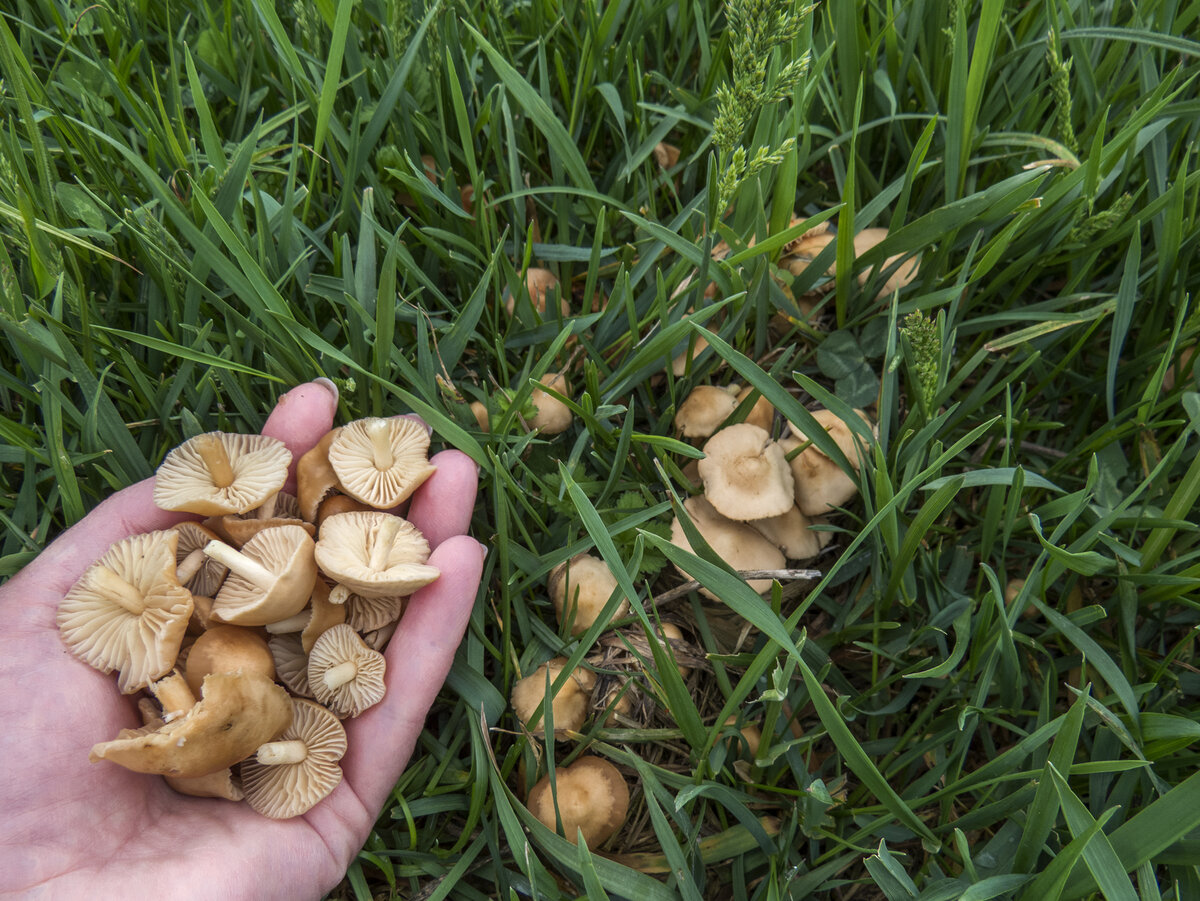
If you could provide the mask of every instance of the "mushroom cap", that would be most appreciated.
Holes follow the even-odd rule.
[[[189,650],[185,672],[187,684],[194,695],[199,695],[205,678],[210,673],[242,670],[254,672],[270,680],[275,678],[275,665],[266,641],[256,630],[235,625],[214,625],[198,637]]]
[[[309,685],[316,699],[339,715],[354,717],[380,701],[385,694],[384,677],[386,667],[383,655],[369,648],[348,624],[343,623],[332,627],[319,636],[310,651],[307,674]]]
[[[559,690],[555,693],[552,704],[555,735],[571,731],[579,731],[587,719],[590,702],[590,693],[595,684],[595,673],[578,666]],[[547,672],[550,685],[554,685],[568,660],[564,657],[555,657],[537,668],[533,673],[517,681],[513,686],[510,698],[512,708],[517,717],[528,727],[535,716],[541,712],[545,698]],[[539,717],[537,724],[531,731],[532,735],[540,736],[545,734],[544,719]]]
[[[694,388],[679,407],[674,418],[674,425],[685,438],[706,438],[712,435],[717,429],[734,411],[738,404],[735,394],[726,388],[708,385],[701,385]]]
[[[531,428],[548,435],[558,434],[570,427],[573,417],[570,408],[556,397],[541,389],[535,388],[529,397],[537,412],[530,424]],[[560,373],[545,373],[540,380],[541,384],[564,396],[568,395],[569,387],[565,376]]]
[[[380,511],[337,513],[324,521],[316,548],[316,560],[322,571],[357,594],[370,597],[405,596],[440,576],[440,570],[426,564],[430,552],[428,541],[408,520]]]
[[[324,498],[338,487],[338,478],[329,461],[330,446],[340,431],[340,427],[326,432],[316,445],[299,458],[296,469],[298,507],[301,518],[315,523],[319,505]]]
[[[765,397],[760,395],[754,403],[743,421],[758,426],[770,434],[774,422],[775,408]],[[753,385],[748,385],[737,392],[736,401],[738,406],[755,391]]]
[[[344,493],[375,508],[391,508],[405,500],[436,470],[428,461],[430,434],[422,422],[408,417],[395,417],[361,419],[344,426],[330,444],[328,458]]]
[[[619,770],[608,760],[592,755],[583,755],[569,766],[555,768],[555,791],[551,790],[549,775],[543,778],[532,788],[528,797],[528,807],[532,814],[551,830],[556,830],[555,799],[562,823],[564,836],[574,844],[580,832],[589,847],[598,846],[615,834],[624,822],[629,806],[629,789]]]
[[[93,763],[103,758],[136,772],[188,777],[202,776],[226,768],[250,755],[262,744],[272,739],[287,727],[292,715],[290,700],[284,689],[257,673],[236,672],[211,674],[203,680],[203,696],[186,715],[165,724],[153,733],[96,744],[88,757]]]
[[[189,579],[183,580],[183,584],[192,594],[211,597],[216,594],[228,571],[227,567],[205,555],[195,574]],[[219,537],[215,532],[196,522],[187,521],[176,525],[171,529],[179,534],[176,556],[177,565],[187,558],[191,553],[202,549],[209,541]]]
[[[330,588],[323,579],[317,578],[310,599],[311,615],[308,623],[301,632],[301,644],[304,651],[308,653],[319,636],[330,628],[346,621],[348,612],[345,605],[332,603],[330,599]]]
[[[557,566],[550,573],[547,584],[560,623],[568,625],[571,635],[579,635],[586,631],[600,615],[618,583],[605,561],[584,552]],[[626,615],[630,607],[628,600],[621,600],[611,618],[618,619]]]
[[[98,561],[90,566],[66,594],[57,609],[57,624],[67,647],[84,662],[105,673],[119,670],[119,690],[129,695],[172,670],[194,607],[191,594],[179,584],[175,574],[178,533],[173,531],[155,531],[125,538],[112,545]]]
[[[540,314],[544,315],[546,311],[547,299],[550,291],[558,287],[559,282],[556,276],[547,269],[536,267],[529,267],[526,272],[525,285],[534,309]],[[560,310],[563,317],[570,316],[570,308],[566,297],[560,295],[559,302]],[[515,296],[507,294],[505,301],[506,310],[509,315],[513,315],[516,304]]]
[[[734,521],[722,516],[702,495],[684,500],[684,506],[697,530],[718,556],[736,570],[773,570],[782,568],[786,561],[781,551],[746,523]],[[680,548],[694,553],[677,517],[672,523],[671,542]],[[746,584],[760,594],[771,586],[771,579],[752,579]],[[712,591],[701,585],[700,593],[715,600],[720,600]],[[693,578],[687,571],[677,567],[687,578]]]
[[[316,523],[319,528],[329,516],[347,512],[363,512],[373,510],[371,506],[363,503],[343,494],[334,494],[325,498],[317,508]]]
[[[299,698],[292,698],[292,723],[276,738],[276,742],[302,742],[306,748],[303,758],[295,762],[264,764],[256,758],[245,759],[240,768],[246,800],[254,810],[265,816],[276,819],[290,818],[304,813],[331,793],[341,781],[342,773],[339,762],[347,751],[347,740],[344,727],[334,714],[314,702]]]
[[[789,461],[793,478],[795,503],[806,516],[818,516],[829,512],[833,508],[843,505],[858,494],[858,483],[814,445],[810,445]],[[822,409],[811,412],[813,416],[835,441],[856,472],[861,464],[858,443],[862,440],[832,411]],[[779,445],[786,455],[809,439],[805,432],[794,423],[788,422],[794,439],[781,439]],[[854,411],[869,424],[870,420],[862,410]]]
[[[702,449],[706,456],[698,462],[698,467],[708,500],[723,516],[742,521],[785,514],[794,502],[794,480],[783,451],[763,428],[743,422],[723,429],[707,440]]]
[[[822,534],[810,529],[811,521],[794,503],[786,513],[773,517],[750,521],[746,524],[752,527],[783,552],[790,559],[804,560],[816,557],[822,548]]]
[[[282,441],[267,436],[211,432],[192,438],[170,451],[156,472],[153,496],[156,505],[166,510],[188,512],[208,516],[248,512],[284,487],[292,457]],[[231,480],[222,485],[209,468],[212,455],[224,456]]]
[[[266,584],[231,570],[214,601],[213,614],[219,621],[236,625],[261,626],[283,619],[300,611],[309,599],[317,576],[314,542],[305,530],[297,526],[289,525],[261,531],[247,542],[240,553],[274,575],[274,580]]]

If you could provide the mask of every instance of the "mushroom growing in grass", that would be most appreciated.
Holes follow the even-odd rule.
[[[783,568],[786,561],[783,553],[748,524],[731,520],[721,514],[702,495],[685,500],[684,507],[696,529],[718,556],[735,570],[775,570]],[[671,542],[680,548],[695,553],[677,516],[672,525]],[[756,592],[761,593],[770,587],[771,579],[751,579],[746,583]],[[710,589],[702,585],[699,590],[704,595],[714,600],[720,600]],[[685,570],[677,567],[688,578],[694,577]]]
[[[237,625],[260,626],[286,618],[300,611],[309,599],[317,576],[314,542],[305,530],[297,526],[284,526],[259,532],[239,551],[219,541],[211,541],[204,552],[229,568],[230,572],[214,600],[213,616],[220,621]]]
[[[779,446],[790,459],[789,464],[793,477],[795,501],[801,512],[810,517],[829,513],[832,508],[843,505],[858,494],[858,483],[813,444],[804,445],[811,440],[801,426],[788,422],[794,438],[780,440]],[[820,409],[811,412],[814,419],[832,437],[857,473],[860,466],[860,447],[863,442],[832,410]],[[870,420],[862,410],[854,410],[870,427]],[[790,455],[799,448],[803,448],[794,456]]]
[[[556,768],[554,783],[548,775],[534,785],[529,794],[527,804],[531,813],[549,829],[556,831],[561,820],[562,835],[576,844],[580,833],[589,847],[598,847],[620,829],[627,815],[630,801],[628,786],[619,770],[605,758],[585,754],[569,766]]]
[[[328,458],[344,493],[377,509],[392,508],[405,500],[436,470],[428,461],[430,435],[424,424],[409,417],[395,416],[386,418],[368,418],[355,421],[343,427],[330,445]]]
[[[318,704],[303,699],[292,698],[293,713],[291,724],[275,739],[260,746],[254,756],[243,762],[240,768],[246,800],[254,810],[270,818],[281,819],[301,815],[331,793],[343,778],[339,763],[348,748],[345,729],[335,715]]]
[[[736,397],[738,387],[732,386],[734,390],[708,385],[700,385],[693,389],[677,409],[674,419],[674,425],[684,438],[709,438],[725,420],[734,412],[738,405]]]
[[[556,657],[538,667],[533,673],[517,681],[513,687],[510,700],[516,717],[536,736],[545,735],[545,724],[542,716],[548,680],[551,687],[556,683],[568,661],[566,657]],[[591,694],[595,684],[595,673],[577,666],[553,696],[552,706],[553,726],[556,735],[580,731],[587,718]],[[536,716],[537,724],[530,727]]]
[[[525,285],[534,309],[543,316],[546,314],[547,303],[552,291],[557,293],[559,286],[559,281],[553,273],[543,268],[535,267],[529,267],[526,272],[525,279]],[[505,307],[508,314],[513,316],[516,306],[516,301],[513,295],[506,291],[505,296]],[[559,294],[559,306],[562,317],[570,316],[570,309],[567,299]]]
[[[355,717],[381,700],[385,694],[384,677],[386,665],[382,654],[369,648],[348,624],[343,623],[327,630],[318,638],[309,654],[307,674],[309,685],[315,698],[341,716]]]
[[[257,507],[283,487],[292,457],[283,442],[266,436],[211,432],[190,439],[169,452],[156,473],[153,496],[156,505],[163,509],[213,516],[231,513],[244,513]]]
[[[580,554],[557,566],[550,573],[547,584],[560,624],[566,625],[571,635],[579,635],[586,631],[600,616],[618,584],[607,564],[601,559],[585,553]],[[624,616],[629,612],[629,601],[623,597],[609,618],[609,622]]]
[[[177,531],[154,531],[120,540],[89,568],[65,595],[57,610],[57,624],[66,646],[83,661],[103,672],[119,671],[118,687],[122,693],[131,694],[172,670],[193,611],[192,595],[176,579]]]
[[[783,451],[764,429],[744,422],[727,427],[714,435],[702,446],[705,457],[698,462],[698,470],[704,485],[705,496],[716,510],[726,517],[741,521],[764,518],[784,514],[794,503],[794,480]]]
[[[354,593],[369,597],[404,596],[431,582],[440,575],[440,570],[426,564],[430,551],[428,542],[416,527],[403,518],[379,511],[346,513],[331,516],[324,522],[316,548],[316,559],[322,571]]]
[[[537,412],[529,426],[542,434],[551,435],[559,434],[570,427],[573,417],[570,408],[557,397],[540,388],[534,388],[529,398]],[[569,393],[569,386],[564,375],[560,373],[545,373],[539,382],[547,388],[564,396]]]
[[[788,559],[805,560],[816,557],[821,551],[823,538],[821,533],[811,529],[812,521],[802,513],[794,503],[785,514],[773,517],[748,521],[747,525],[752,527],[783,552]],[[829,533],[823,533],[827,539]]]

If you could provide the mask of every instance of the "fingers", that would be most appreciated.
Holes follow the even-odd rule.
[[[346,725],[349,749],[342,763],[345,778],[363,804],[375,816],[410,757],[429,710],[448,673],[467,626],[482,575],[485,548],[466,535],[447,538],[432,552],[429,562],[441,569],[441,577],[411,596],[400,625],[387,648],[387,692],[383,701]]]
[[[478,470],[475,463],[466,454],[456,450],[447,450],[434,455],[429,461],[438,468],[415,493],[406,516],[425,536],[431,548],[435,548],[448,538],[466,533],[470,524],[478,485]]]
[[[292,466],[284,490],[295,493],[295,464],[299,457],[312,448],[332,427],[338,400],[337,388],[330,380],[322,378],[296,387],[281,396],[262,429],[262,434],[283,441],[293,456]]]

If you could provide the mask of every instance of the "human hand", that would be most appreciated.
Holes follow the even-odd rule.
[[[272,821],[243,804],[177,795],[161,778],[135,773],[106,762],[88,763],[91,745],[114,738],[120,729],[142,725],[133,699],[119,694],[114,680],[71,655],[59,636],[54,615],[65,592],[113,542],[136,533],[167,528],[190,517],[161,510],[152,503],[152,477],[110,496],[0,589],[0,759],[5,762],[0,784],[6,815],[0,822],[0,894],[55,898],[127,898],[149,894],[172,898],[319,898],[337,884],[362,845],[410,755],[464,633],[481,578],[484,547],[466,535],[477,487],[476,465],[459,451],[445,451],[432,458],[438,470],[414,495],[407,516],[427,536],[441,577],[411,597],[400,627],[386,649],[388,690],[382,702],[345,724],[349,749],[341,763],[344,779],[330,796],[299,818]],[[332,427],[337,396],[321,384],[308,382],[282,396],[262,432],[285,441],[295,460]]]

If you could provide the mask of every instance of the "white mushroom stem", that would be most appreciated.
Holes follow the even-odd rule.
[[[403,523],[399,517],[392,516],[385,519],[376,534],[374,543],[372,547],[368,564],[370,569],[375,572],[382,572],[388,568],[388,562],[395,539]]]
[[[196,699],[183,676],[177,670],[150,685],[150,689],[161,706],[164,720],[169,722],[190,710],[196,703]]]
[[[304,631],[312,617],[312,608],[306,608],[299,613],[278,622],[265,625],[265,629],[272,634],[287,634]]]
[[[93,586],[98,592],[119,605],[134,616],[141,616],[146,607],[144,593],[106,566],[101,566],[96,569],[92,575],[91,580]]]
[[[328,598],[330,604],[340,605],[346,603],[352,594],[352,590],[342,583],[338,583],[331,590]]]
[[[257,751],[256,756],[258,763],[265,765],[279,765],[300,763],[308,757],[308,748],[305,742],[298,740],[283,740],[266,743],[260,746]]]
[[[214,485],[219,488],[228,487],[234,480],[234,473],[227,453],[221,440],[213,435],[206,434],[195,437],[193,446],[202,459],[208,471]]]
[[[391,441],[391,428],[386,419],[372,419],[365,425],[365,430],[372,446],[373,462],[376,469],[382,472],[391,469],[394,463]]]
[[[357,664],[351,660],[329,668],[325,673],[322,679],[327,689],[333,691],[350,682],[357,676],[358,670]]]
[[[255,519],[266,520],[274,517],[278,496],[278,492],[267,498],[263,503],[255,512]]]
[[[188,582],[197,574],[205,561],[205,555],[203,549],[197,548],[184,557],[177,565],[176,576],[181,584]]]
[[[204,554],[225,565],[228,569],[265,591],[270,590],[278,580],[277,576],[261,564],[223,542],[212,540],[203,549]]]

